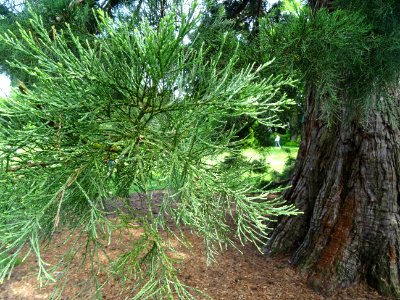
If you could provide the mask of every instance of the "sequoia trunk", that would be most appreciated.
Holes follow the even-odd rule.
[[[400,297],[399,276],[400,222],[399,209],[400,197],[400,97],[398,90],[381,97],[375,97],[376,110],[371,110],[363,124],[359,122],[344,121],[329,129],[322,120],[320,110],[321,102],[316,102],[312,89],[308,96],[306,118],[303,130],[303,136],[290,189],[285,194],[286,199],[297,206],[304,213],[296,217],[284,218],[279,222],[265,248],[266,253],[292,253],[291,261],[308,276],[309,283],[315,289],[328,294],[339,287],[344,287],[357,280],[364,279],[382,293]],[[349,116],[343,115],[343,119]]]

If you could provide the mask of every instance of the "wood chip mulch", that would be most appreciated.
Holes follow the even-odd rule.
[[[203,242],[201,238],[185,229],[185,234],[192,247],[188,249],[177,245],[178,253],[183,262],[179,265],[180,279],[186,284],[198,288],[215,300],[281,300],[291,299],[300,300],[332,300],[336,299],[363,300],[383,300],[390,299],[379,295],[378,293],[362,283],[354,285],[349,288],[340,290],[330,297],[325,297],[311,290],[306,284],[305,278],[300,275],[288,263],[288,258],[282,257],[268,258],[260,253],[253,245],[237,246],[242,253],[235,249],[229,249],[221,253],[217,258],[217,262],[208,266],[206,262]],[[54,286],[54,282],[40,288],[37,279],[37,261],[32,256],[14,269],[10,279],[0,285],[0,300],[21,300],[50,299]],[[90,273],[90,267],[88,263],[84,264],[75,260],[72,264],[72,271],[64,290],[61,299],[95,299],[94,295],[90,296],[90,290],[93,284],[85,285]],[[131,229],[123,233],[113,237],[113,241],[107,248],[107,254],[112,260],[128,249],[132,242],[142,234],[141,229]],[[69,245],[62,243],[70,233],[63,232],[55,235],[53,242],[43,251],[43,256],[46,262],[53,264],[69,249]],[[123,290],[118,282],[110,281],[102,289],[103,299],[117,300],[130,298],[128,293]],[[108,261],[106,255],[100,254],[100,260],[107,265]],[[52,274],[57,277],[64,275],[64,269]],[[107,277],[107,274],[100,272],[100,281]],[[83,290],[89,293],[76,295]],[[198,299],[207,299],[200,295]]]

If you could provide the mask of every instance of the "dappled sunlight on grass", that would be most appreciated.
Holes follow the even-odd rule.
[[[242,155],[247,159],[250,161],[257,160],[261,160],[263,156],[264,155],[256,150],[257,149],[251,148],[247,148],[242,151]]]
[[[212,157],[208,157],[203,160],[204,163],[211,166],[214,166],[223,162],[229,155],[228,153],[223,153],[217,156]]]
[[[273,171],[280,173],[283,171],[286,161],[289,157],[296,158],[298,150],[298,147],[280,147],[282,148],[274,147],[269,147],[261,149],[248,148],[243,150],[242,153],[243,156],[250,161],[258,160],[263,162],[269,166]]]

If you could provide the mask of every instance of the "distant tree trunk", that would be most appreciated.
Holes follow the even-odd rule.
[[[400,194],[400,98],[399,89],[384,96],[373,99],[378,108],[371,111],[363,125],[358,122],[344,121],[332,128],[328,128],[321,118],[322,101],[316,102],[315,92],[311,89],[307,98],[307,109],[301,144],[291,185],[285,196],[288,201],[295,204],[304,214],[296,217],[284,218],[280,220],[265,248],[266,253],[292,253],[291,262],[307,275],[309,283],[316,290],[328,294],[340,287],[345,287],[360,279],[366,279],[369,284],[384,294],[400,297],[399,275],[400,239],[400,218],[399,214]]]

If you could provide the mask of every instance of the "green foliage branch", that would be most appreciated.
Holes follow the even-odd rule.
[[[33,14],[29,31],[20,27],[19,38],[12,32],[2,35],[1,41],[30,58],[32,65],[15,60],[9,64],[24,71],[35,79],[32,89],[0,103],[1,124],[0,129],[0,280],[7,278],[20,257],[33,253],[37,258],[40,280],[55,280],[54,272],[61,266],[67,270],[77,253],[84,251],[84,259],[90,262],[93,288],[100,299],[103,284],[98,277],[99,272],[105,270],[124,283],[131,278],[136,284],[132,290],[135,299],[193,298],[193,292],[178,279],[176,261],[169,253],[176,250],[160,233],[165,229],[184,243],[180,228],[187,227],[204,237],[208,258],[213,259],[218,250],[228,245],[234,245],[234,239],[261,245],[268,232],[267,222],[274,216],[297,214],[295,208],[284,204],[282,199],[268,200],[269,195],[246,182],[244,169],[226,170],[215,159],[227,153],[235,154],[232,140],[238,128],[225,129],[228,116],[248,116],[268,126],[277,125],[274,117],[265,117],[292,101],[275,97],[281,88],[293,82],[277,77],[259,78],[262,67],[249,66],[238,70],[236,53],[224,66],[220,66],[221,51],[206,59],[206,49],[185,45],[184,38],[195,28],[196,20],[190,15],[174,12],[166,14],[156,27],[145,20],[136,25],[112,20],[98,11],[100,33],[89,42],[76,35],[67,23],[65,30],[49,35],[40,17]],[[113,232],[138,227],[144,232],[128,251],[105,266],[99,257],[109,243]],[[42,259],[41,246],[63,229],[73,231],[71,248],[55,266],[50,266]],[[164,191],[158,214],[153,214],[156,204],[151,190],[154,182]],[[130,205],[130,193],[143,195],[146,208],[143,212]],[[236,227],[230,227],[228,219],[232,219]],[[126,207],[114,208],[125,202]],[[179,228],[174,231],[171,222]]]
[[[315,87],[325,118],[330,125],[340,120],[362,120],[366,112],[372,108],[369,100],[371,95],[384,91],[386,86],[396,81],[400,64],[399,58],[400,50],[400,28],[398,18],[400,11],[399,1],[386,1],[383,5],[382,1],[335,1],[333,12],[323,8],[313,13],[306,6],[299,14],[291,15],[277,23],[273,22],[267,17],[261,22],[260,45],[262,58],[277,57],[272,70],[277,74],[290,74],[300,79],[308,90]]]
[[[17,22],[24,28],[34,33],[29,20],[32,12],[42,16],[43,24],[47,31],[49,36],[52,36],[53,32],[65,28],[65,24],[70,23],[75,35],[85,36],[90,39],[90,34],[96,32],[95,14],[97,10],[93,10],[93,8],[100,8],[98,1],[79,1],[57,0],[32,0],[22,1],[22,0],[12,5],[12,1],[3,1],[3,6],[7,13],[1,17],[1,7],[0,10],[0,32],[6,32],[10,30],[19,37],[19,27],[15,25]],[[7,64],[6,61],[16,59],[27,64],[31,64],[30,56],[20,52],[15,52],[12,47],[4,43],[0,43],[0,70],[8,75],[15,83],[18,79],[22,81],[29,87],[34,79],[24,72]],[[72,42],[68,45],[72,48]]]

